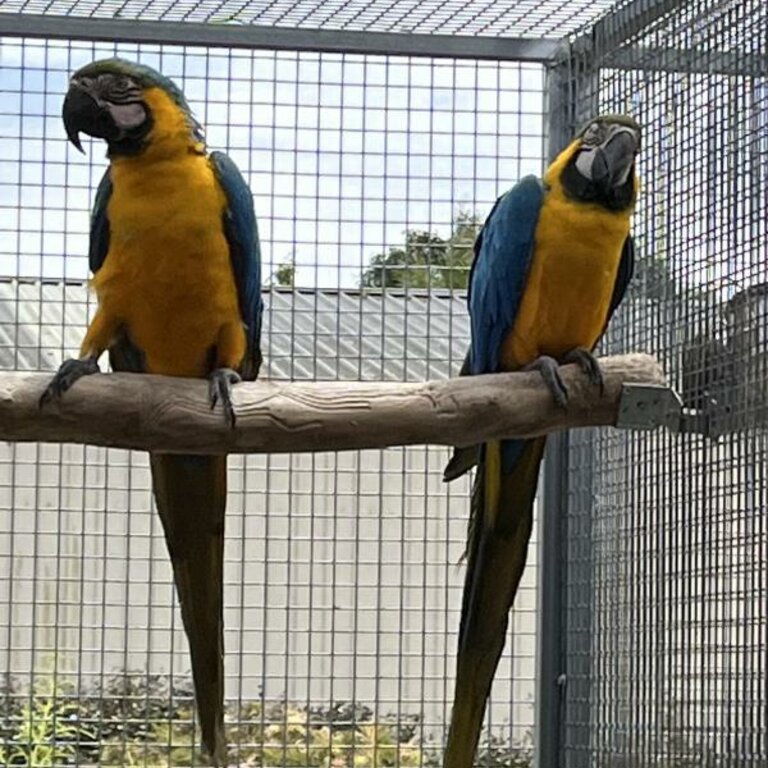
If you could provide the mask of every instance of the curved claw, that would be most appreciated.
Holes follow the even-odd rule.
[[[523,368],[524,371],[536,370],[540,372],[543,380],[557,404],[566,409],[569,395],[567,388],[560,375],[557,361],[553,358],[549,356],[544,355],[537,358],[532,362]]]
[[[55,399],[59,399],[79,378],[101,372],[95,357],[91,357],[79,359],[69,359],[64,361],[39,399],[39,407],[43,407],[47,403]]]
[[[238,383],[242,380],[239,374],[231,368],[217,368],[209,376],[209,400],[212,411],[220,399],[225,417],[231,428],[235,426],[236,418],[231,396],[232,390],[232,385]]]
[[[599,387],[600,394],[604,395],[604,382],[602,372],[598,362],[594,355],[586,348],[577,347],[567,353],[563,359],[563,363],[574,363],[578,365],[587,377],[591,384]]]

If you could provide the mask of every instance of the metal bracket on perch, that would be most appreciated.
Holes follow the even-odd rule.
[[[675,390],[668,386],[648,384],[623,384],[616,427],[637,430],[650,430],[660,427],[664,427],[675,433],[698,434],[710,435],[711,431],[708,415],[700,411],[684,408],[682,399]]]

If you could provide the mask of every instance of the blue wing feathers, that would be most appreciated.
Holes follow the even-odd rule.
[[[528,175],[498,200],[487,219],[477,241],[475,257],[471,271],[468,298],[472,337],[471,374],[479,374],[499,371],[501,346],[505,337],[513,325],[518,311],[533,251],[535,230],[544,195],[543,187],[539,179]]]
[[[543,186],[536,176],[527,176],[504,195],[499,198],[490,213],[476,242],[475,257],[471,270],[468,297],[472,336],[471,357],[471,374],[493,373],[499,370],[501,349],[504,339],[515,323],[533,253],[535,232],[544,194]],[[507,440],[502,442],[502,472],[509,474],[526,446],[526,442],[521,440]]]
[[[624,243],[615,284],[604,326],[601,335],[604,333],[613,314],[623,299],[634,273],[635,259],[634,239],[629,234]]]
[[[260,342],[262,308],[261,289],[260,247],[252,194],[235,163],[226,155],[220,152],[213,152],[210,156],[212,167],[227,200],[227,209],[224,216],[225,235],[229,244],[232,268],[237,288],[241,316],[247,328],[248,350],[243,372],[244,378],[255,378],[261,361]]]
[[[104,174],[98,186],[92,209],[89,248],[89,266],[92,272],[96,273],[101,267],[106,257],[109,248],[110,234],[107,208],[112,192],[112,183],[108,169]]]

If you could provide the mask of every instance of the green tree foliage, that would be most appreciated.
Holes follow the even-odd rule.
[[[295,281],[295,274],[296,270],[295,263],[292,259],[291,261],[279,264],[273,275],[273,284],[280,286],[290,287],[294,287]]]
[[[461,210],[453,223],[451,235],[446,239],[433,232],[413,229],[405,231],[405,242],[403,246],[391,246],[386,253],[375,254],[361,276],[361,286],[372,288],[445,288],[457,290],[466,289],[473,256],[473,245],[482,223],[475,214]]]

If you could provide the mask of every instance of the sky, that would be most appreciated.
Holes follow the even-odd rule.
[[[95,188],[106,166],[103,143],[86,140],[86,156],[79,155],[65,140],[59,112],[70,73],[89,61],[116,53],[152,65],[178,82],[205,128],[210,149],[225,149],[243,171],[253,192],[262,243],[265,280],[280,263],[296,260],[298,287],[356,287],[371,256],[403,243],[405,229],[429,230],[448,238],[456,213],[469,210],[483,219],[498,196],[528,173],[541,174],[544,164],[544,72],[540,65],[370,56],[121,45],[5,39],[0,41],[0,275],[76,279],[87,278],[88,213]],[[768,165],[768,85],[765,80],[643,71],[617,72],[602,70],[600,109],[635,113],[644,124],[644,143],[638,164],[643,187],[635,223],[640,255],[667,260],[681,285],[708,286],[726,296],[767,278],[764,259],[754,258],[760,241],[764,242]]]

